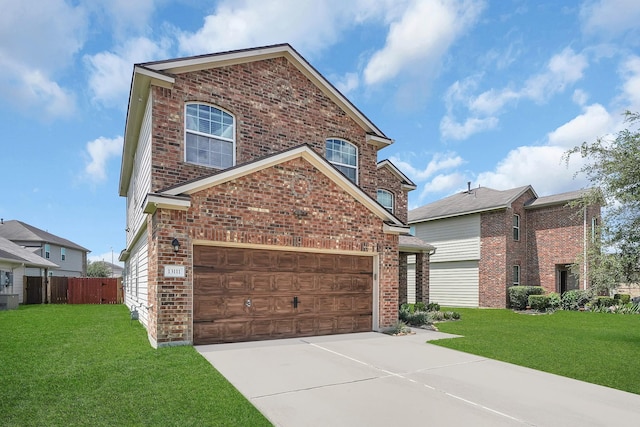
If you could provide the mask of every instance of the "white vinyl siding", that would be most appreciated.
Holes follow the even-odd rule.
[[[429,301],[437,303],[444,306],[461,307],[479,307],[479,273],[477,261],[459,261],[456,262],[430,263],[430,270],[429,293]]]
[[[134,307],[138,311],[140,320],[146,327],[148,324],[148,306],[151,304],[148,299],[148,253],[147,236],[144,232],[140,239],[136,242],[126,263],[125,268],[124,284],[125,288],[125,303],[131,311]]]
[[[437,248],[436,253],[429,258],[432,263],[453,261],[472,260],[480,260],[480,214],[475,214],[414,224],[416,231],[416,236],[424,241],[428,242]]]
[[[127,227],[129,230],[127,233],[127,247],[129,247],[141,226],[145,223],[146,216],[143,212],[143,203],[146,196],[151,190],[151,114],[152,97],[150,96],[146,107],[136,150],[132,174],[127,193]]]
[[[416,255],[408,255],[407,258],[407,303],[416,303]]]

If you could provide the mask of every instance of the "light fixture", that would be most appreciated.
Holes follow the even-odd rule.
[[[176,253],[179,251],[180,247],[180,243],[177,238],[173,238],[171,244],[175,253]]]

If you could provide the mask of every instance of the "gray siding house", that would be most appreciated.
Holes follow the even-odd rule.
[[[86,275],[87,257],[89,250],[75,243],[23,222],[16,220],[0,221],[0,236],[52,263],[60,268],[48,270],[49,276],[74,277],[81,277]],[[42,276],[44,272],[42,267],[33,266],[26,269],[25,276]]]

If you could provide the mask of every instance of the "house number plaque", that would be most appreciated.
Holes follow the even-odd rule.
[[[169,278],[184,278],[185,276],[185,268],[184,266],[174,265],[165,265],[164,268],[164,277]]]

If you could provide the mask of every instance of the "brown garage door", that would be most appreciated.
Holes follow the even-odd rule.
[[[204,344],[369,331],[372,330],[373,270],[373,257],[253,249],[194,246],[194,344]]]

